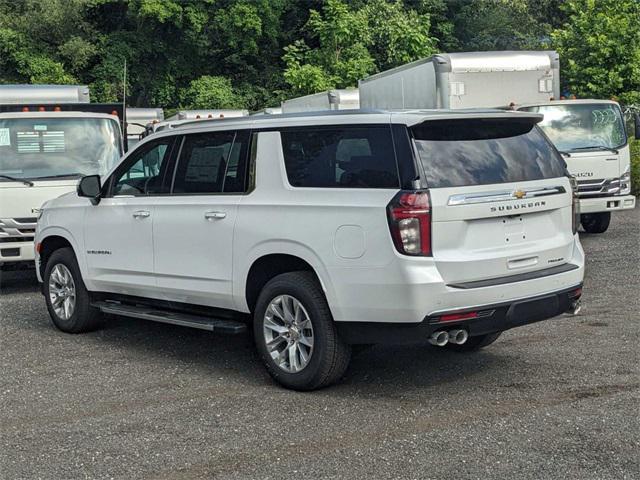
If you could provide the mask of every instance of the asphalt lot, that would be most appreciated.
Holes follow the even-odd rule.
[[[113,319],[104,331],[74,336],[53,330],[32,272],[0,273],[0,479],[152,478],[163,479],[232,478],[285,478],[628,479],[640,478],[640,210],[616,215],[607,234],[581,236],[588,258],[583,311],[578,317],[561,317],[507,332],[497,343],[477,354],[459,355],[428,346],[376,347],[355,356],[342,384],[318,392],[302,394],[283,390],[272,382],[258,360],[249,337],[226,337],[189,329],[129,319]]]

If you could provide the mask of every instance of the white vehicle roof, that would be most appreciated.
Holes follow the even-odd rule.
[[[321,125],[397,123],[412,126],[430,120],[481,118],[529,118],[536,122],[542,120],[543,115],[535,113],[493,109],[457,109],[455,110],[418,110],[384,111],[356,110],[310,112],[275,115],[265,115],[213,120],[204,119],[188,121],[174,122],[173,128],[164,130],[147,137],[142,143],[149,138],[155,139],[167,135],[233,129],[259,129]]]
[[[10,112],[0,113],[0,119],[10,119],[14,118],[18,119],[23,118],[95,118],[101,118],[115,120],[119,125],[119,119],[117,116],[108,114],[91,112],[62,111],[58,112],[49,111],[39,112],[31,112]]]

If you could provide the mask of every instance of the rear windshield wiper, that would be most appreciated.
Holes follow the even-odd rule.
[[[580,147],[572,148],[572,151],[596,149],[599,150],[611,151],[612,153],[617,154],[619,153],[617,149],[609,147],[602,145],[594,145],[590,146],[584,146]]]
[[[0,174],[0,178],[3,178],[11,181],[18,182],[22,183],[30,187],[34,187],[34,183],[26,179],[17,178],[6,175],[4,175]]]

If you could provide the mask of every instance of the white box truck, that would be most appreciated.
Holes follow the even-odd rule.
[[[128,107],[126,110],[127,136],[127,144],[129,150],[142,139],[148,125],[152,123],[158,123],[164,120],[164,112],[162,108],[144,108]]]
[[[249,111],[241,109],[215,109],[211,110],[182,110],[171,116],[161,121],[148,123],[140,138],[143,138],[156,132],[160,132],[165,130],[174,128],[188,122],[203,120],[223,120],[227,118],[233,118],[249,116]]]
[[[295,98],[287,100],[282,102],[281,107],[282,113],[294,113],[314,111],[341,110],[360,109],[360,101],[358,89],[335,89],[327,91]]]
[[[282,108],[280,107],[268,107],[257,111],[256,111],[250,114],[251,116],[272,115],[277,115],[282,114]]]
[[[212,109],[208,110],[182,110],[165,120],[169,122],[173,121],[186,120],[209,119],[218,119],[239,117],[248,116],[249,114],[248,110],[238,109]]]
[[[583,229],[590,233],[602,233],[608,229],[611,212],[635,208],[636,198],[630,194],[630,149],[620,106],[615,102],[607,100],[560,100],[559,55],[554,51],[503,51],[499,52],[472,52],[435,55],[361,80],[359,85],[362,108],[379,109],[425,109],[508,108],[544,114],[544,119],[539,125],[563,155],[570,173],[577,178]],[[637,119],[636,130],[640,130]]]
[[[79,178],[85,175],[106,173],[119,159],[123,152],[123,138],[122,131],[123,107],[117,104],[89,104],[89,89],[85,86],[33,85],[1,85],[0,90],[0,267],[23,265],[34,260],[34,233],[41,206],[45,201],[75,190]]]

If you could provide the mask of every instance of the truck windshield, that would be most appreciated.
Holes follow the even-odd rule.
[[[539,124],[545,133],[559,150],[569,152],[574,150],[603,149],[616,149],[626,144],[626,134],[623,119],[619,108],[616,104],[602,103],[587,104],[581,103],[569,103],[558,105],[545,105],[521,108],[522,110],[544,114],[544,120]]]
[[[118,126],[114,120],[99,118],[42,118],[20,118],[0,119],[0,174],[19,179],[38,179],[75,177],[92,174],[104,174],[119,159],[122,149]]]
[[[428,121],[413,127],[412,132],[417,151],[423,166],[428,186],[434,188],[481,185],[528,181],[565,176],[565,163],[551,144],[531,121],[522,121],[498,119],[454,119],[456,120]]]

